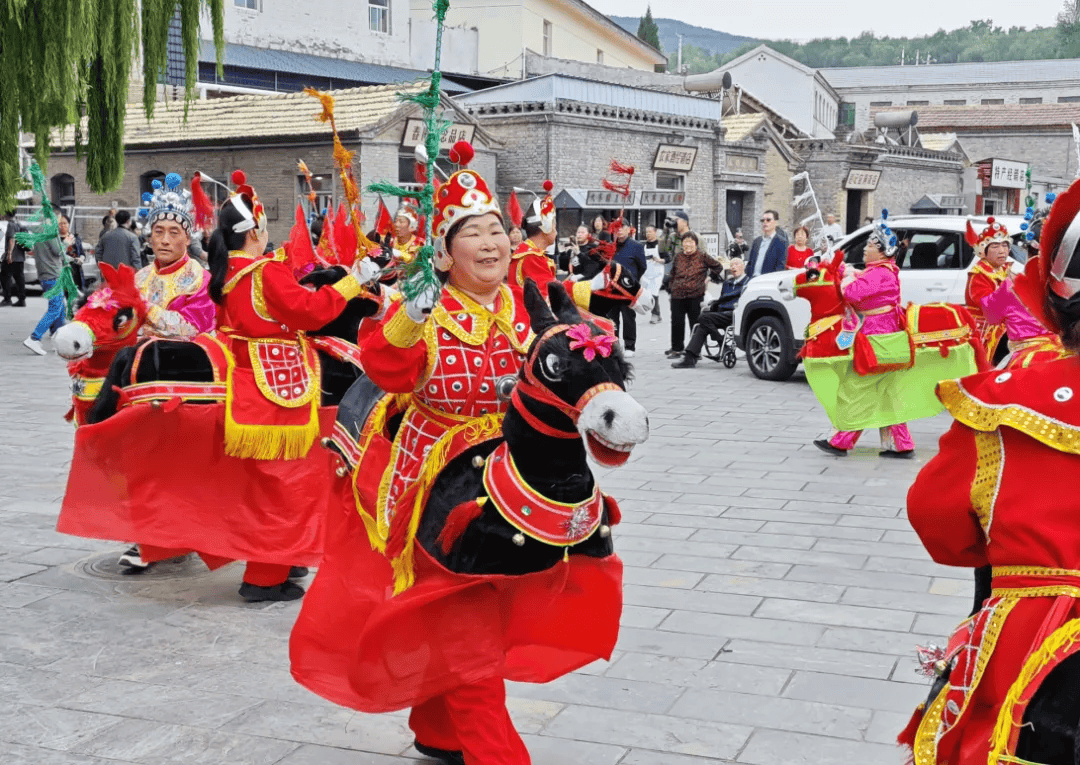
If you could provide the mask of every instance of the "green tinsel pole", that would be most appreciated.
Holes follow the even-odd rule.
[[[16,240],[26,250],[32,250],[36,244],[52,240],[56,241],[63,260],[65,249],[58,232],[58,219],[52,204],[46,193],[44,173],[36,160],[29,168],[35,194],[40,195],[42,201],[41,208],[31,217],[30,224],[39,224],[38,230],[20,232],[15,235]],[[65,262],[56,283],[42,296],[48,299],[58,295],[64,296],[66,316],[70,319],[73,313],[72,309],[79,292],[75,284],[70,266]]]
[[[415,103],[423,106],[426,131],[425,146],[427,155],[426,170],[426,181],[418,199],[420,210],[425,220],[425,243],[414,260],[406,265],[401,290],[406,299],[412,299],[430,289],[439,289],[441,285],[434,269],[433,220],[435,212],[434,201],[434,180],[442,137],[450,123],[441,118],[441,48],[446,14],[450,4],[449,0],[434,0],[433,5],[437,26],[434,68],[429,80],[428,88],[415,94],[398,94],[401,100]],[[368,186],[367,191],[400,198],[416,197],[418,193],[390,183],[378,183]]]

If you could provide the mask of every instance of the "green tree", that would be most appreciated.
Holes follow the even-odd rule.
[[[1076,0],[1065,0],[1062,10],[1057,17],[1057,28],[1061,57],[1066,58],[1080,57],[1080,2]]]
[[[211,13],[219,68],[224,47],[223,24],[224,0],[141,0],[141,15],[138,0],[5,0],[0,6],[0,210],[12,207],[15,192],[23,188],[19,156],[19,131],[35,136],[34,158],[44,167],[48,159],[51,131],[75,124],[76,150],[85,161],[88,185],[98,194],[120,187],[124,172],[123,140],[130,70],[140,51],[145,82],[144,109],[152,117],[156,86],[166,64],[166,43],[170,24],[178,11],[186,65],[186,95],[190,100],[196,83],[199,48],[199,15],[205,6]]]
[[[651,12],[651,6],[647,6],[646,14],[640,20],[637,32],[637,37],[657,50],[662,52],[662,47],[660,42],[658,25],[655,22]]]

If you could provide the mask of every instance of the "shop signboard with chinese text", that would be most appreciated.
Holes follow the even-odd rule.
[[[861,169],[851,169],[845,182],[845,189],[850,190],[863,190],[872,191],[876,190],[880,179],[881,171]]]
[[[586,206],[589,208],[612,208],[633,207],[636,191],[630,191],[628,197],[624,197],[621,193],[604,189],[605,190],[588,190],[586,197]]]
[[[691,172],[696,158],[697,148],[693,146],[670,145],[660,144],[653,162],[653,170],[663,170],[683,172]]]
[[[1007,160],[993,159],[990,174],[990,186],[1001,188],[1021,189],[1025,188],[1027,183],[1027,171],[1028,167],[1026,163]]]
[[[472,143],[475,125],[454,123],[449,125],[442,137],[440,144],[440,149],[445,152],[460,140]],[[406,122],[401,144],[403,148],[413,148],[424,141],[426,134],[426,130],[422,119],[410,118]]]
[[[701,246],[704,252],[711,257],[715,259],[719,257],[721,252],[720,247],[720,234],[717,232],[706,232],[698,234]]]
[[[640,207],[647,208],[667,208],[680,207],[684,206],[685,200],[685,191],[661,190],[648,190],[641,192],[640,201]]]

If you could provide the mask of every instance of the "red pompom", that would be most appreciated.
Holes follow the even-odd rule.
[[[236,169],[238,170],[234,170],[231,176],[232,183],[236,186],[242,185],[246,183],[246,174],[242,170]]]
[[[550,193],[553,189],[554,185],[551,180],[545,180],[542,185],[545,192]]]
[[[466,166],[471,162],[475,155],[474,149],[469,142],[463,140],[455,143],[451,148],[448,154],[450,160],[454,163],[460,166]]]
[[[991,225],[995,223],[995,217],[991,216],[987,218],[987,225]]]

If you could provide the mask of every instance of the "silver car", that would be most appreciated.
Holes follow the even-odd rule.
[[[94,246],[83,243],[84,256],[82,266],[84,289],[93,289],[101,283],[101,273],[96,259]],[[40,282],[37,269],[36,260],[32,251],[26,253],[24,264],[24,279],[28,292],[33,291],[37,293],[41,292]]]

